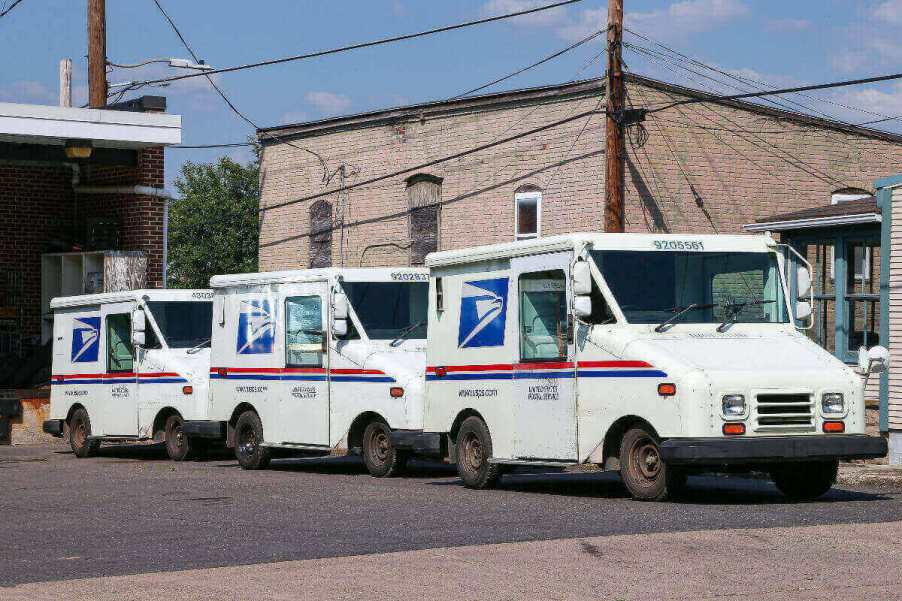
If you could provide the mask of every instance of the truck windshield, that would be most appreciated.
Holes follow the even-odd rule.
[[[628,322],[642,324],[671,322],[682,323],[786,323],[788,319],[776,255],[768,252],[681,252],[612,251],[591,251],[593,258]]]
[[[343,281],[342,286],[369,339],[382,340],[394,340],[403,334],[406,339],[426,339],[426,323],[428,296],[428,282],[351,282]],[[416,324],[420,324],[415,328],[409,329]]]
[[[184,301],[150,301],[145,304],[152,314],[160,330],[163,337],[170,348],[192,348],[210,339],[212,327],[212,302]],[[148,325],[148,332],[151,331]]]

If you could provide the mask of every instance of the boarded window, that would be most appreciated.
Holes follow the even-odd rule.
[[[409,233],[411,242],[410,251],[410,265],[424,265],[426,255],[439,249],[439,227],[442,179],[428,174],[417,174],[407,179],[408,206],[410,210],[409,219]]]
[[[309,212],[310,232],[309,267],[313,268],[328,267],[332,265],[332,204],[325,200],[320,200],[312,205]]]

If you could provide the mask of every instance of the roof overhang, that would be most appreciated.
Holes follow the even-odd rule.
[[[745,224],[743,230],[750,232],[770,232],[788,231],[804,229],[825,228],[869,224],[879,224],[881,220],[881,214],[872,212],[858,214],[829,216],[812,218]]]
[[[117,110],[92,109],[9,103],[0,103],[0,142],[61,146],[69,139],[90,140],[94,146],[102,148],[138,148],[173,145],[181,143],[181,116],[162,113],[141,113]]]

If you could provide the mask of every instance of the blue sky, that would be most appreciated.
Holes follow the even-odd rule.
[[[238,107],[263,127],[454,96],[535,61],[604,26],[607,8],[603,0],[587,0],[566,8],[393,45],[219,76],[217,80]],[[837,80],[897,71],[902,63],[902,0],[853,1],[849,0],[625,0],[627,27],[728,72],[779,86]],[[257,0],[161,0],[196,52],[210,64],[220,67],[406,33],[542,4],[550,0]],[[74,60],[75,102],[84,103],[86,65],[85,0],[25,0],[0,22],[0,101],[56,104],[59,58],[70,57]],[[189,56],[150,0],[107,0],[108,56],[112,62],[129,63],[149,58]],[[183,143],[198,144],[242,141],[253,131],[227,109],[203,78],[196,78],[144,92],[168,96],[169,112],[183,115]],[[852,123],[875,119],[874,115],[832,103],[888,115],[902,114],[902,84],[893,83],[819,93],[795,100]],[[602,61],[590,62],[603,48],[599,38],[558,59],[500,85],[495,90],[533,86],[601,75]],[[627,50],[625,60],[633,72],[693,86],[710,85],[722,92],[737,91]],[[240,161],[250,159],[245,149],[193,150],[167,150],[167,179],[171,182],[183,161],[210,161],[225,153]],[[116,82],[182,73],[160,65],[137,70],[114,70],[108,79]],[[883,127],[902,132],[899,121]],[[628,34],[625,40],[650,46]],[[12,1],[0,0],[0,10]]]

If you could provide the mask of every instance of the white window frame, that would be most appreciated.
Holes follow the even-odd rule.
[[[541,190],[531,190],[529,191],[519,192],[515,193],[514,230],[515,240],[527,240],[541,237],[542,217],[542,208],[543,194]],[[527,202],[534,203],[536,208],[536,229],[535,233],[519,234],[519,207],[521,202]]]

